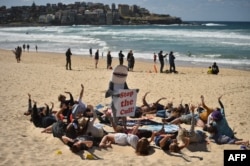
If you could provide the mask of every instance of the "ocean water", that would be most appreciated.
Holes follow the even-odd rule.
[[[204,63],[210,64],[216,62],[220,65],[224,65],[239,68],[250,69],[250,22],[193,22],[192,24],[174,25],[126,25],[104,26],[79,25],[65,26],[30,27],[0,27],[0,48],[9,49],[13,49],[24,44],[29,44],[31,50],[35,50],[35,45],[37,45],[39,51],[58,52],[64,54],[69,47],[73,54],[81,56],[89,54],[89,48],[93,48],[93,54],[98,48],[101,55],[106,56],[108,49],[113,57],[118,57],[118,53],[121,49],[126,56],[129,50],[133,50],[135,58],[146,59],[144,60],[153,59],[153,52],[158,53],[161,49],[164,54],[173,51],[176,58],[176,63],[184,63],[194,65],[198,65]]]

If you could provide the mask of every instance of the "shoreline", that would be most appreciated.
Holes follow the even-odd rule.
[[[209,62],[202,62],[186,61],[182,61],[177,59],[175,62],[176,68],[177,72],[178,71],[178,67],[191,67],[202,68],[209,69],[207,68],[213,64]],[[221,64],[217,62],[217,64],[219,67],[220,68],[224,68],[237,70],[250,71],[250,66],[246,65],[242,65],[226,64]],[[144,58],[135,58],[135,64],[136,66],[136,62],[145,62],[149,63],[154,64],[153,61],[153,57],[152,59]],[[39,52],[39,53],[52,54],[60,54],[64,56],[65,53],[44,51]],[[73,54],[73,56],[77,56],[85,58],[88,57],[92,58],[91,57],[91,56],[86,54]],[[168,62],[164,61],[165,65],[167,69],[167,71],[169,66]],[[104,59],[106,60],[106,56],[103,56],[103,58],[100,55],[100,59]],[[0,48],[0,50],[2,50],[11,51],[11,50]],[[157,61],[156,65],[158,65],[159,67],[159,62],[157,57]],[[112,58],[118,61],[118,58],[116,57],[114,57]],[[29,52],[35,52],[33,50]],[[126,56],[123,58],[126,59]],[[94,56],[93,54],[92,57]]]

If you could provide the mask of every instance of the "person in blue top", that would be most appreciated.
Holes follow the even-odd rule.
[[[208,130],[206,129],[210,126],[214,127],[218,134],[225,135],[231,138],[234,138],[234,133],[232,129],[230,127],[226,119],[224,108],[224,106],[221,101],[221,97],[223,97],[221,96],[217,98],[221,108],[218,108],[209,115],[208,119],[207,124],[204,128],[204,130]]]

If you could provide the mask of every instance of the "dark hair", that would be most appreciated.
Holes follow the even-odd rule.
[[[61,101],[66,98],[66,96],[61,94],[58,96],[58,101]]]
[[[215,126],[211,126],[211,128],[210,126],[208,132],[215,133],[217,133],[217,128]]]
[[[137,144],[136,149],[136,153],[139,155],[148,155],[149,153],[148,149],[149,151],[149,141],[145,138],[142,139],[140,139]]]
[[[171,143],[169,146],[170,153],[171,152],[175,152],[176,153],[180,151],[180,148],[177,143]]]
[[[78,153],[80,151],[80,147],[76,146],[78,145],[73,144],[73,146],[69,149],[74,153]]]

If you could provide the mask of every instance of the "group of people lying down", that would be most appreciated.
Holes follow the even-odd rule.
[[[110,148],[113,144],[125,146],[126,145],[130,146],[135,149],[135,153],[138,155],[147,155],[150,153],[150,149],[156,146],[165,151],[174,152],[180,152],[183,148],[187,147],[192,143],[199,143],[214,142],[218,144],[235,144],[249,146],[249,141],[235,138],[234,132],[230,127],[226,119],[224,108],[224,106],[221,101],[222,96],[218,97],[218,100],[220,107],[210,108],[205,103],[204,96],[201,95],[201,102],[198,106],[191,104],[180,104],[174,107],[173,102],[163,105],[159,102],[167,98],[159,98],[156,102],[150,103],[147,102],[146,97],[150,92],[146,92],[142,100],[142,105],[136,108],[136,118],[138,119],[137,123],[132,128],[125,125],[118,125],[113,122],[110,108],[107,108],[102,112],[97,111],[92,105],[88,105],[82,100],[84,91],[84,87],[81,83],[81,88],[79,97],[77,101],[74,100],[73,95],[69,92],[64,92],[69,95],[69,99],[64,95],[60,94],[57,99],[60,103],[60,108],[58,111],[54,111],[54,104],[51,102],[51,109],[46,103],[44,107],[38,107],[37,102],[31,99],[31,95],[28,93],[28,109],[23,115],[30,116],[30,120],[36,127],[43,128],[42,133],[50,133],[55,137],[61,139],[64,144],[68,146],[73,153],[77,153],[83,150],[87,150],[94,147],[101,148]],[[164,114],[162,118],[162,128],[158,131],[153,131],[144,129],[140,129],[140,120],[144,115],[149,114],[157,115],[159,112]],[[110,132],[105,131],[102,124],[97,126],[96,119],[102,119],[104,118],[108,119],[114,131]],[[167,133],[163,127],[170,124],[179,125],[179,130],[173,133]],[[190,125],[190,129],[186,129],[180,126],[183,123]],[[194,126],[201,126],[202,130],[196,130]]]

